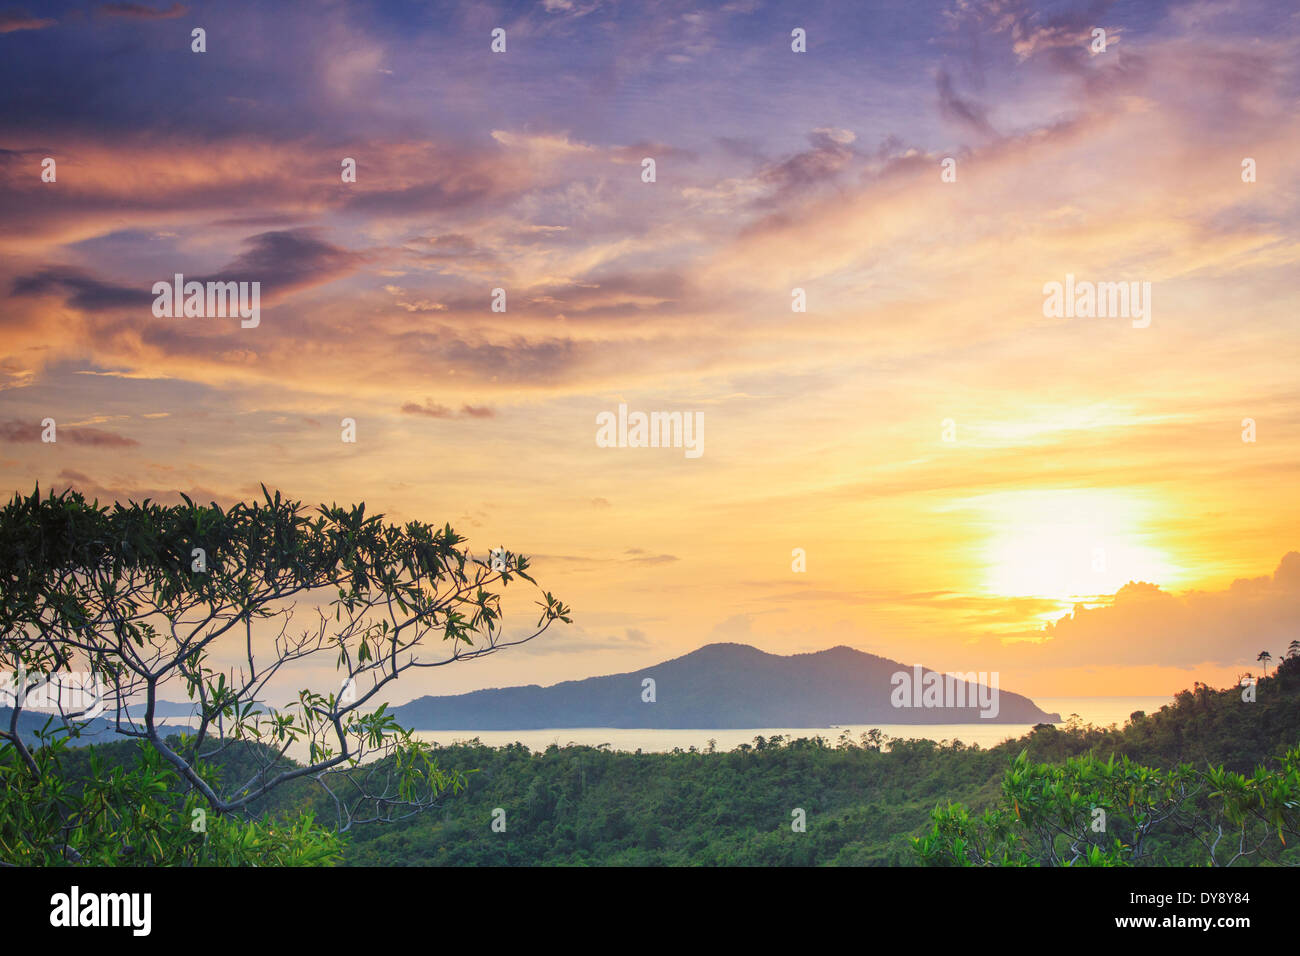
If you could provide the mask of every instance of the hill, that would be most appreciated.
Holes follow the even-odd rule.
[[[979,812],[1003,802],[1005,776],[1019,752],[1050,767],[1082,755],[1128,757],[1147,767],[1218,766],[1249,775],[1300,742],[1300,658],[1293,658],[1259,681],[1257,701],[1247,702],[1238,687],[1216,690],[1199,683],[1154,714],[1135,713],[1124,728],[1042,724],[1021,738],[989,749],[923,739],[881,739],[880,734],[803,739],[761,738],[730,752],[627,753],[574,745],[532,752],[520,744],[490,749],[475,741],[433,750],[439,767],[466,773],[467,787],[430,812],[385,826],[361,825],[349,832],[344,862],[371,866],[470,865],[916,865],[911,838],[928,830],[934,809],[956,800]],[[333,822],[333,802],[309,779],[298,779],[252,809],[290,822],[313,810],[317,820]],[[1152,834],[1145,865],[1204,866],[1207,861],[1205,845],[1168,823]],[[74,781],[93,773],[91,748],[108,767],[131,760],[138,745],[123,740],[80,749],[67,757],[67,776]],[[209,767],[229,779],[244,780],[270,750],[261,744],[229,749]],[[807,832],[792,832],[792,811],[806,812]],[[1300,863],[1300,845],[1282,847],[1283,862]],[[499,833],[490,826],[499,807],[506,815],[507,829]],[[1261,862],[1251,855],[1236,865]]]
[[[25,709],[18,716],[16,731],[28,746],[39,745],[39,735],[43,730],[56,739],[67,738],[69,746],[79,747],[125,739],[115,728],[113,720],[107,717],[78,721],[80,734],[70,737],[60,718],[54,714]],[[191,725],[178,722],[171,718],[190,715],[191,707],[177,704],[170,706],[166,714],[159,708],[159,718],[166,718],[167,733],[177,733],[192,729]],[[0,705],[0,726],[8,731],[12,717],[12,708]]]
[[[1004,776],[1019,752],[1052,766],[1081,755],[1128,757],[1152,767],[1221,765],[1247,775],[1300,742],[1300,657],[1259,682],[1258,702],[1244,703],[1239,687],[1216,690],[1200,683],[1154,714],[1136,713],[1123,728],[1043,724],[1019,739],[986,750],[954,742],[892,739],[882,748],[879,739],[763,739],[729,752],[625,753],[572,745],[531,752],[520,744],[490,749],[475,741],[436,750],[439,766],[472,772],[466,792],[448,799],[441,810],[387,827],[359,827],[345,851],[345,862],[366,865],[916,865],[910,839],[928,828],[934,808],[958,800],[980,812],[1002,801]],[[1168,824],[1154,833],[1148,865],[1205,866],[1205,846]],[[807,833],[791,832],[791,813],[796,807],[807,812]],[[490,826],[495,807],[506,810],[508,831],[497,834]],[[1300,863],[1300,848],[1283,848],[1293,863]]]
[[[741,643],[715,643],[674,659],[633,672],[565,682],[546,687],[535,685],[483,690],[455,696],[425,696],[391,709],[401,725],[417,730],[516,730],[573,727],[646,728],[702,728],[829,727],[848,724],[1059,723],[1060,715],[1044,712],[1026,697],[998,689],[995,707],[981,708],[976,702],[989,700],[989,687],[953,680],[951,703],[966,706],[911,706],[921,698],[897,692],[903,679],[924,684],[941,676],[926,668],[916,668],[840,645],[817,653],[778,656]],[[654,702],[643,700],[646,679],[654,682]],[[901,696],[909,706],[894,706]]]

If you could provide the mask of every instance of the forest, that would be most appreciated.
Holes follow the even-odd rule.
[[[1300,863],[1297,804],[1300,790],[1300,658],[1291,657],[1255,684],[1253,702],[1238,688],[1217,690],[1199,683],[1154,714],[1135,713],[1123,728],[1043,724],[1021,739],[985,750],[956,740],[890,739],[875,731],[853,738],[757,739],[730,752],[627,753],[586,746],[553,746],[535,753],[519,744],[494,749],[474,742],[435,748],[434,758],[451,785],[431,809],[383,824],[352,823],[340,834],[329,799],[311,779],[295,780],[258,801],[242,820],[208,817],[206,833],[187,826],[195,808],[165,768],[153,762],[155,796],[177,802],[154,822],[155,856],[139,848],[141,820],[122,821],[135,829],[133,860],[110,847],[98,862],[240,863],[251,847],[281,863],[384,866],[585,865],[605,866],[1020,865],[1239,865]],[[148,759],[148,748],[128,741],[62,751],[62,780],[76,793]],[[13,804],[23,792],[12,759],[0,756],[0,775],[7,776],[0,800],[0,851],[8,862],[22,862]],[[236,749],[206,772],[238,776],[256,763]],[[1097,808],[1108,816],[1099,830]]]

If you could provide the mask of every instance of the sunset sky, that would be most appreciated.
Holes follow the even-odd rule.
[[[725,639],[788,654],[845,645],[942,670],[999,671],[1002,688],[1032,695],[1168,694],[1201,680],[1223,686],[1300,634],[1300,6],[1276,2],[933,2],[657,4],[569,0],[528,3],[29,3],[0,13],[0,486],[6,492],[72,486],[101,500],[192,497],[224,504],[257,496],[261,482],[308,503],[361,501],[392,518],[452,523],[479,553],[500,545],[534,556],[537,579],[574,608],[575,624],[483,661],[402,679],[392,699],[632,670]],[[261,325],[242,329],[238,318],[154,318],[151,287],[175,274],[261,281]],[[633,410],[703,413],[703,450],[597,447],[596,416],[623,403]],[[1151,283],[1151,320],[1045,317],[1044,284],[1080,280]],[[535,621],[530,593],[508,590],[512,627]],[[45,417],[58,421],[58,443],[40,442]],[[356,444],[339,439],[344,417],[357,420]],[[790,50],[794,27],[807,30],[807,53]],[[357,182],[340,181],[343,158],[356,159]],[[206,30],[206,53],[191,52],[192,28]],[[506,53],[490,51],[493,28],[506,30]],[[506,289],[507,312],[491,311],[493,288]],[[806,291],[807,312],[791,311],[793,288]],[[57,181],[42,182],[43,158],[56,160]],[[792,549],[805,549],[807,572],[792,571]],[[1106,30],[1107,50],[1091,51],[1093,28]],[[643,158],[655,159],[656,182],[642,182]]]

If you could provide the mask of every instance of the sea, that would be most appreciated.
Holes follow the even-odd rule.
[[[441,746],[476,739],[486,746],[500,747],[519,742],[533,752],[555,745],[605,746],[615,751],[670,752],[676,749],[708,750],[711,741],[715,750],[728,751],[747,743],[752,745],[756,737],[812,738],[819,735],[833,744],[846,731],[854,742],[874,726],[890,739],[928,739],[940,742],[959,741],[986,749],[1027,734],[1034,724],[980,722],[960,724],[869,724],[828,727],[775,727],[732,729],[693,728],[689,729],[560,728],[525,730],[444,730],[416,732],[415,737]],[[1034,703],[1047,713],[1058,712],[1065,722],[1075,714],[1083,725],[1123,727],[1134,711],[1153,712],[1172,702],[1172,697],[1158,696],[1086,697],[1034,698]]]

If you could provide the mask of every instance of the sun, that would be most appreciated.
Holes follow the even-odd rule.
[[[1067,604],[1112,594],[1129,581],[1143,581],[1167,586],[1179,573],[1168,555],[1150,540],[1151,508],[1143,499],[1119,492],[1083,490],[1018,491],[984,496],[974,501],[986,521],[985,586],[991,592],[1005,596],[1046,598]]]

